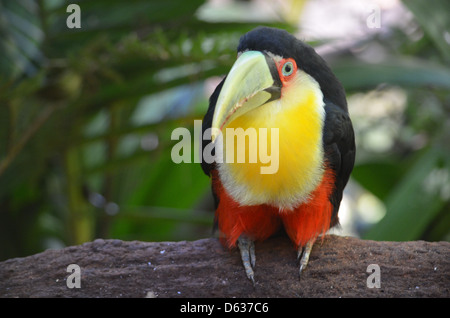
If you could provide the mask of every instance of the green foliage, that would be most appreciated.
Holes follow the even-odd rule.
[[[77,1],[82,10],[82,29],[66,28],[67,2],[62,0],[16,1],[0,0],[0,183],[0,259],[32,254],[47,248],[83,243],[97,237],[148,240],[177,240],[201,238],[210,235],[213,216],[207,203],[210,198],[209,181],[197,164],[174,164],[170,158],[172,130],[177,127],[193,128],[193,120],[201,118],[207,109],[207,97],[202,94],[205,79],[225,74],[235,59],[235,48],[240,36],[261,23],[293,30],[292,26],[281,22],[213,22],[200,20],[196,13],[205,1],[155,0],[116,1],[96,0]],[[370,38],[369,42],[388,46],[389,41],[400,43],[384,61],[374,65],[339,55],[331,65],[350,95],[376,88],[381,83],[406,90],[408,104],[402,115],[401,128],[393,147],[384,153],[376,154],[362,146],[358,150],[358,160],[353,176],[361,185],[384,201],[389,213],[365,235],[369,238],[401,240],[420,239],[448,239],[450,223],[448,189],[450,160],[449,141],[449,90],[450,86],[449,47],[442,37],[442,30],[450,30],[446,0],[435,6],[423,5],[421,1],[405,1],[425,34],[415,45],[400,30],[385,38]],[[425,140],[419,148],[411,142],[411,136],[419,136]]]
[[[383,199],[387,213],[383,219],[364,234],[365,238],[379,240],[398,240],[402,241],[419,239],[434,240],[450,240],[450,142],[450,70],[448,66],[450,61],[450,47],[449,43],[450,17],[446,13],[450,8],[448,1],[435,1],[431,6],[417,0],[403,2],[414,15],[425,35],[414,46],[407,42],[401,46],[402,56],[414,54],[414,61],[409,56],[391,65],[390,69],[381,68],[383,78],[394,70],[396,74],[384,78],[382,82],[403,86],[407,95],[407,107],[404,111],[399,135],[392,150],[384,154],[384,159],[366,160],[360,162],[355,171],[354,177],[367,189]],[[414,141],[415,137],[422,140],[419,146]],[[362,174],[358,173],[362,170],[367,170]]]

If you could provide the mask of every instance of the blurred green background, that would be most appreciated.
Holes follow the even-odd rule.
[[[234,61],[239,37],[259,24],[287,29],[312,45],[323,55],[345,87],[357,137],[357,160],[340,212],[342,228],[338,233],[376,240],[450,240],[450,14],[450,1],[394,0],[373,1],[217,0],[135,0],[131,1],[105,0],[66,1],[58,0],[0,0],[0,260],[33,254],[48,248],[57,248],[102,238],[151,241],[172,240],[192,240],[211,236],[213,216],[209,179],[203,173],[198,163],[172,163],[170,153],[177,140],[171,140],[171,131],[177,127],[188,127],[192,132],[194,119],[202,119],[212,90]],[[81,10],[81,28],[68,29],[66,21],[73,11],[66,12],[69,3],[77,3]]]

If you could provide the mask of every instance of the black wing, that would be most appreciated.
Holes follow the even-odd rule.
[[[224,83],[225,77],[219,84],[211,96],[209,100],[209,107],[203,119],[202,126],[202,136],[204,136],[205,129],[211,128],[214,113],[218,97]],[[201,156],[202,160],[201,162],[201,166],[203,170],[206,175],[211,176],[211,171],[216,168],[214,163],[208,163],[203,160],[203,156]],[[211,187],[214,200],[215,209],[217,209],[219,202],[219,198],[216,193],[214,189],[214,182],[212,182]],[[202,137],[202,152],[203,154],[204,149],[211,141],[211,139],[204,140]],[[217,222],[215,219],[214,224],[214,229],[218,228],[217,227]]]
[[[209,100],[209,107],[203,119],[202,126],[202,137],[206,129],[211,128],[214,113],[218,97],[225,80],[225,77],[219,84],[211,96]],[[211,175],[211,171],[214,167],[214,163],[207,163],[202,160],[201,162],[201,166],[205,174],[209,176]],[[211,139],[207,140],[202,139],[202,154],[204,149],[211,141]],[[203,156],[200,157],[203,158]]]
[[[348,181],[354,165],[355,157],[355,144],[353,127],[347,110],[337,106],[330,102],[326,101],[325,107],[326,115],[324,129],[323,140],[325,156],[328,165],[335,173],[335,188],[332,193],[330,198],[333,208],[331,222],[331,226],[338,224],[338,212],[344,189]]]

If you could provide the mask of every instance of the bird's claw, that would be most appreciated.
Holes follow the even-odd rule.
[[[304,247],[300,246],[298,249],[297,255],[297,259],[300,259],[299,274],[300,277],[302,273],[305,269],[308,263],[310,254],[312,250],[315,240],[311,240],[307,242],[307,243]]]
[[[238,246],[240,251],[241,257],[246,274],[248,278],[252,281],[253,285],[255,285],[254,274],[253,267],[255,267],[256,262],[254,241],[244,236],[240,236],[238,240]]]

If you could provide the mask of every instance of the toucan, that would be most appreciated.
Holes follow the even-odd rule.
[[[354,166],[355,154],[354,132],[348,111],[345,90],[322,57],[317,54],[314,49],[285,30],[260,26],[241,36],[237,49],[237,59],[226,76],[215,89],[209,100],[209,107],[202,123],[203,138],[202,149],[213,144],[215,156],[221,155],[222,160],[201,161],[202,169],[211,179],[215,208],[214,223],[219,232],[220,241],[227,249],[238,246],[246,275],[254,284],[255,254],[255,241],[263,241],[283,229],[296,248],[300,275],[306,267],[313,245],[318,237],[324,235],[330,228],[339,224],[338,213],[344,190]],[[279,161],[264,173],[262,168],[269,168],[267,160],[250,153],[260,146]],[[243,142],[237,143],[237,131],[244,132]],[[240,160],[236,160],[238,151],[243,151]],[[235,142],[229,142],[230,136]]]

